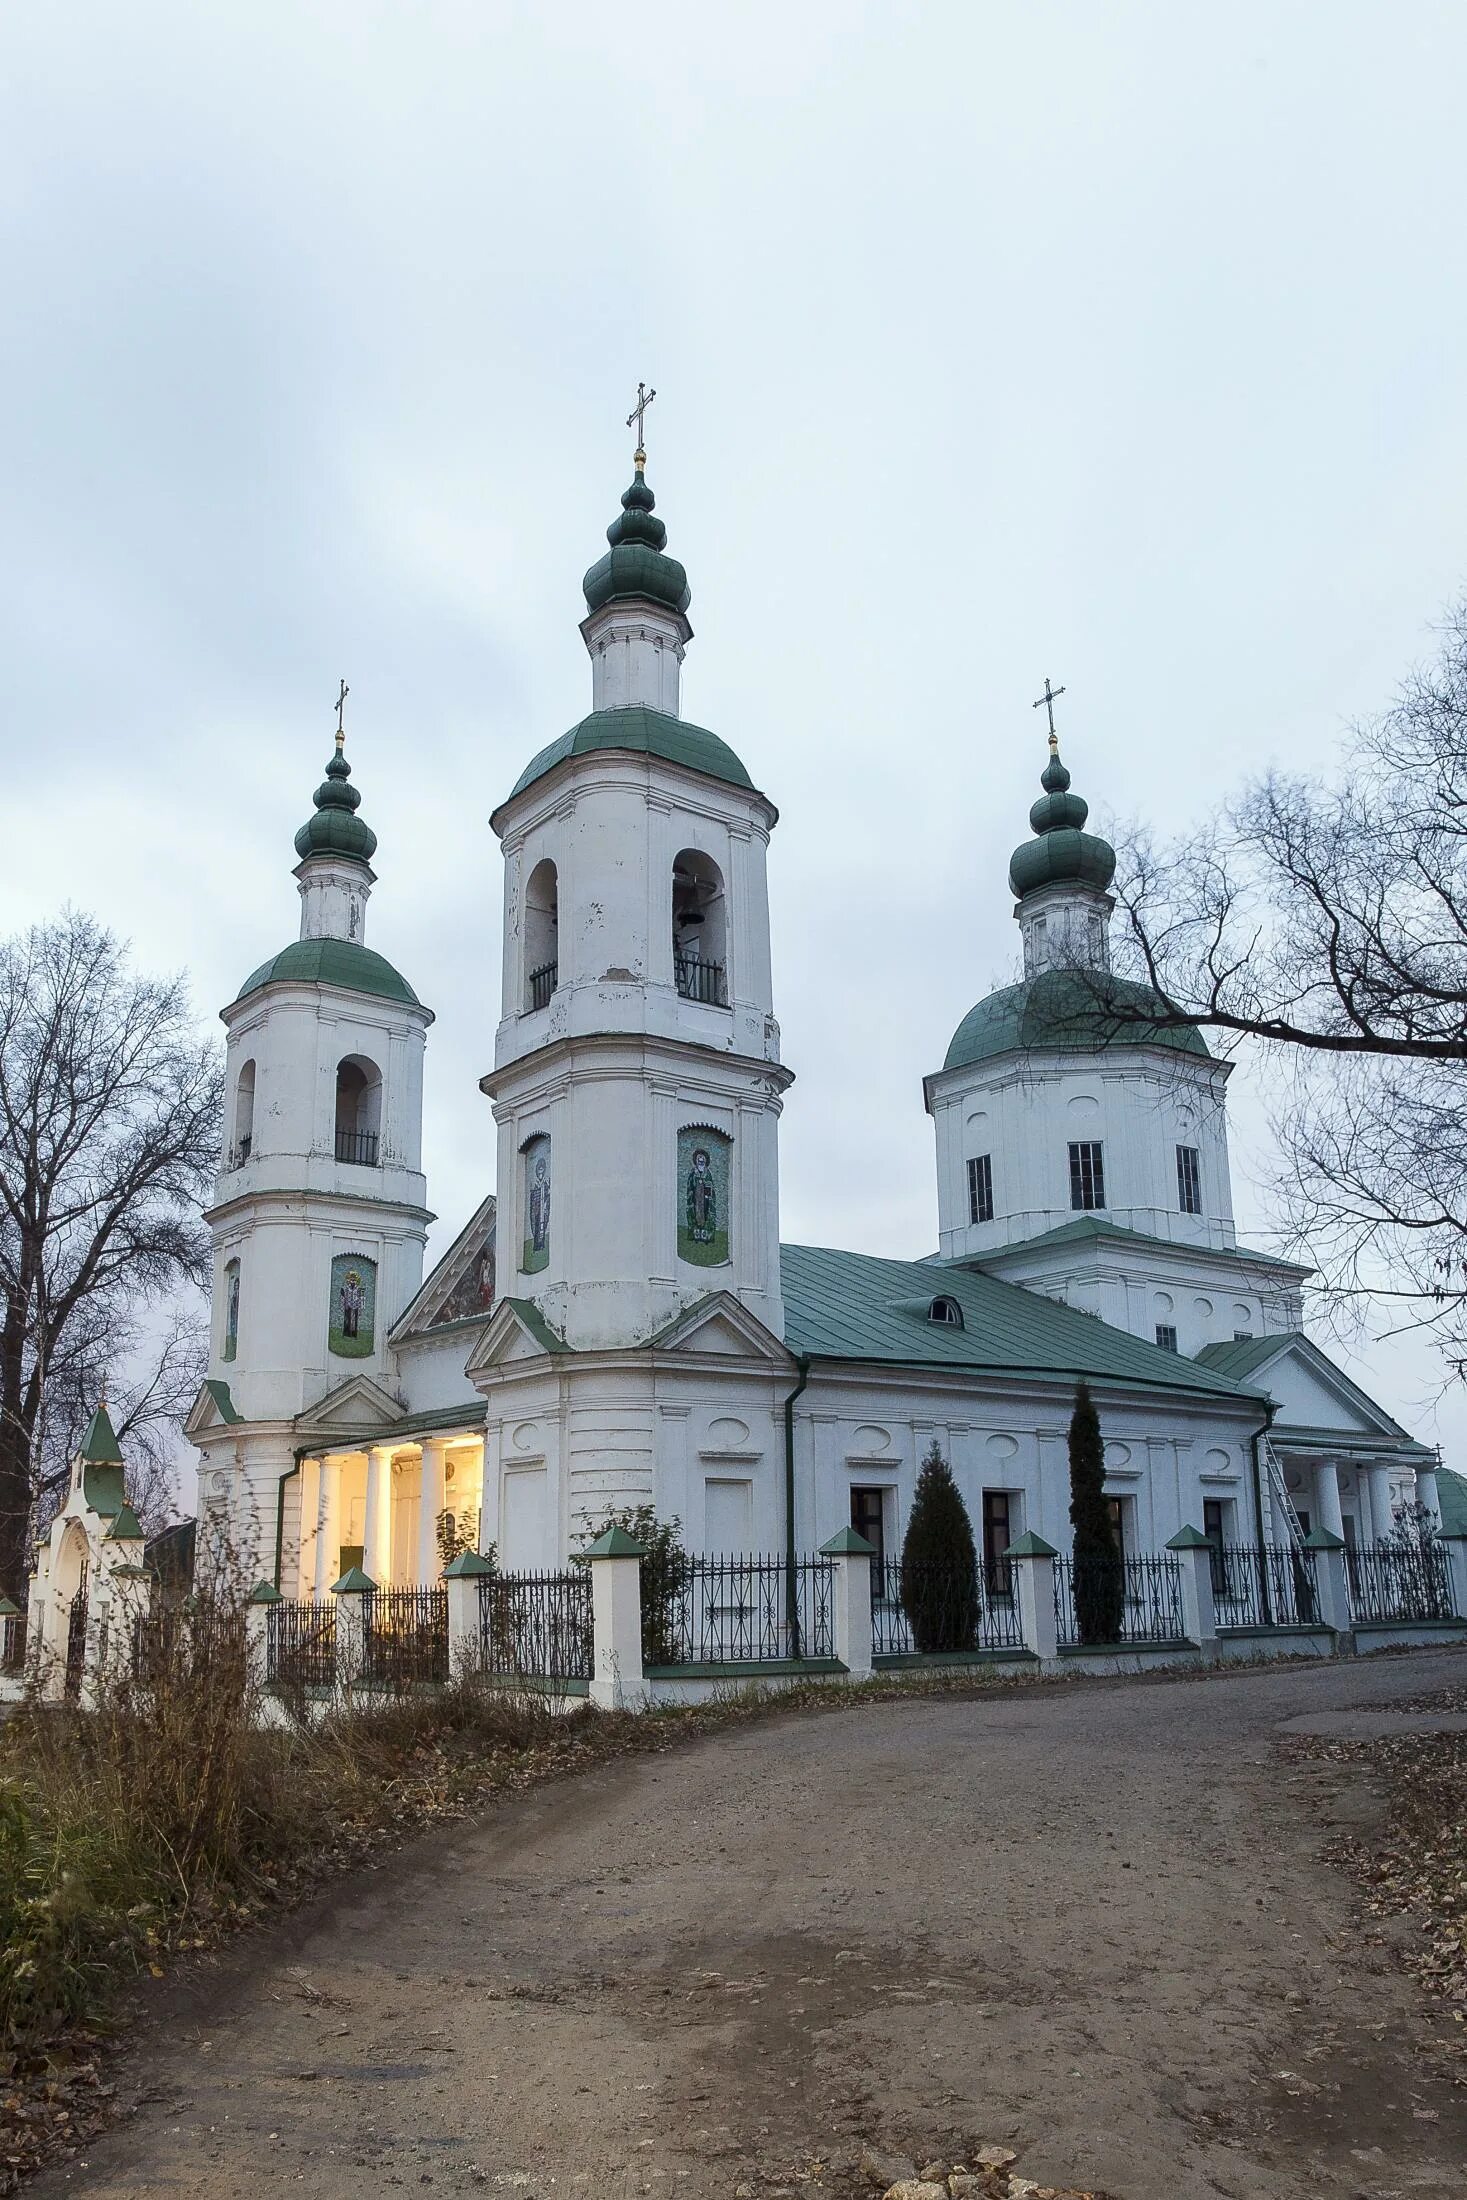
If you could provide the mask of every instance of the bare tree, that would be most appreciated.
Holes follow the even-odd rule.
[[[198,1212],[216,1160],[222,1086],[218,1052],[193,1030],[183,979],[152,980],[131,971],[124,945],[87,915],[71,912],[0,946],[0,1588],[21,1592],[29,1526],[38,1499],[55,1482],[106,1367],[129,1371],[132,1381],[118,1380],[121,1424],[144,1455],[157,1452],[167,1420],[177,1413],[189,1364],[191,1315],[169,1311],[176,1294],[202,1291],[208,1276],[208,1240]]]
[[[1277,1114],[1281,1178],[1293,1231],[1337,1288],[1398,1302],[1406,1319],[1434,1327],[1455,1366],[1467,1359],[1467,601],[1447,616],[1436,661],[1412,674],[1387,713],[1355,729],[1337,781],[1274,772],[1248,788],[1222,817],[1163,852],[1140,836],[1127,849],[1119,885],[1118,963],[1159,995],[1143,1012],[1147,1022],[1210,1028],[1229,1045],[1258,1040],[1287,1068],[1288,1098]],[[1118,1028],[1143,1019],[1135,1004],[1107,1003]]]

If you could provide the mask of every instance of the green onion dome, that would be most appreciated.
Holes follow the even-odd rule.
[[[1145,1020],[1149,1011],[1164,1016],[1170,1007],[1163,996],[1141,983],[1096,970],[1050,969],[987,996],[969,1011],[953,1036],[943,1065],[946,1070],[970,1066],[1000,1055],[1046,1049],[1092,1054],[1127,1046],[1160,1047],[1191,1055],[1208,1056],[1209,1048],[1197,1027]]]
[[[1030,822],[1036,837],[1013,851],[1008,882],[1016,898],[1053,884],[1076,882],[1105,892],[1114,877],[1117,855],[1104,838],[1084,832],[1089,804],[1070,791],[1071,775],[1061,762],[1055,737],[1050,735],[1050,757],[1040,781],[1045,792],[1030,810]]]
[[[293,843],[300,859],[327,854],[368,865],[377,845],[376,834],[356,815],[361,799],[360,793],[350,782],[350,767],[342,752],[342,742],[339,736],[337,749],[326,768],[326,778],[314,794],[315,813],[297,832]]]
[[[646,598],[684,615],[692,601],[685,570],[678,561],[665,555],[666,527],[654,514],[655,499],[639,464],[633,482],[621,498],[622,512],[606,530],[611,549],[584,574],[583,589],[588,611],[595,612],[616,599]]]

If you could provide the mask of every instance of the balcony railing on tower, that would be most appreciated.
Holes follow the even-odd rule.
[[[528,976],[529,1010],[534,1011],[546,1007],[557,985],[558,975],[558,961],[552,960],[531,971]]]
[[[723,964],[675,953],[675,975],[677,991],[683,998],[721,1007],[728,1006],[727,998],[725,968]]]
[[[250,1160],[252,1149],[252,1137],[248,1134],[240,1137],[236,1143],[228,1150],[228,1168],[235,1169],[243,1166]]]
[[[371,1167],[378,1164],[379,1138],[377,1133],[337,1129],[335,1136],[335,1155],[336,1161]]]

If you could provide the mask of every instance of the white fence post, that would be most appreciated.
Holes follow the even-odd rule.
[[[247,1666],[250,1680],[256,1687],[263,1689],[268,1681],[268,1638],[270,1609],[282,1601],[280,1593],[272,1583],[262,1578],[255,1586],[246,1602],[245,1613]]]
[[[853,1680],[870,1680],[873,1671],[872,1562],[876,1555],[874,1546],[849,1524],[820,1547],[820,1555],[831,1559],[833,1582],[833,1626],[835,1654]]]
[[[375,1592],[376,1585],[360,1567],[353,1566],[331,1588],[336,1601],[335,1646],[335,1674],[337,1691],[345,1693],[359,1681],[366,1661],[366,1598]]]
[[[1042,1663],[1054,1662],[1058,1655],[1058,1630],[1054,1604],[1055,1560],[1059,1555],[1054,1546],[1030,1530],[1010,1544],[1004,1558],[1010,1564],[1018,1598],[1023,1646]]]
[[[494,1571],[492,1564],[477,1552],[465,1550],[450,1562],[443,1575],[447,1598],[449,1675],[452,1680],[481,1666],[480,1581]]]
[[[1219,1655],[1218,1633],[1212,1571],[1214,1548],[1208,1538],[1194,1526],[1187,1525],[1167,1543],[1166,1550],[1179,1556],[1184,1635],[1199,1647],[1206,1662],[1216,1662]]]
[[[591,1569],[593,1644],[593,1673],[589,1691],[591,1701],[604,1710],[644,1710],[649,1700],[643,1665],[641,1602],[641,1561],[647,1554],[645,1548],[620,1525],[612,1525],[590,1545],[587,1554]]]
[[[1453,1610],[1458,1618],[1467,1619],[1467,1535],[1443,1535],[1438,1538],[1445,1554],[1451,1586]]]
[[[1346,1545],[1341,1537],[1324,1528],[1315,1528],[1305,1540],[1305,1548],[1314,1554],[1315,1575],[1321,1622],[1343,1640],[1336,1645],[1349,1650],[1352,1627],[1346,1560]]]

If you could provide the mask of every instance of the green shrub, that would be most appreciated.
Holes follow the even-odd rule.
[[[585,1564],[584,1549],[615,1525],[643,1546],[647,1555],[641,1560],[641,1611],[644,1666],[659,1666],[677,1663],[680,1657],[681,1614],[694,1563],[681,1541],[681,1521],[677,1515],[662,1521],[651,1504],[610,1510],[594,1527],[588,1524],[578,1538],[583,1547],[576,1560]]]
[[[1086,1383],[1077,1384],[1068,1440],[1071,1494],[1069,1511],[1073,1530],[1073,1581],[1077,1632],[1081,1643],[1090,1646],[1113,1643],[1120,1639],[1124,1609],[1124,1570],[1104,1486],[1104,1447],[1098,1414]]]
[[[970,1519],[950,1468],[935,1438],[920,1470],[902,1552],[900,1597],[919,1653],[969,1651],[977,1646],[981,1610],[976,1546]]]

